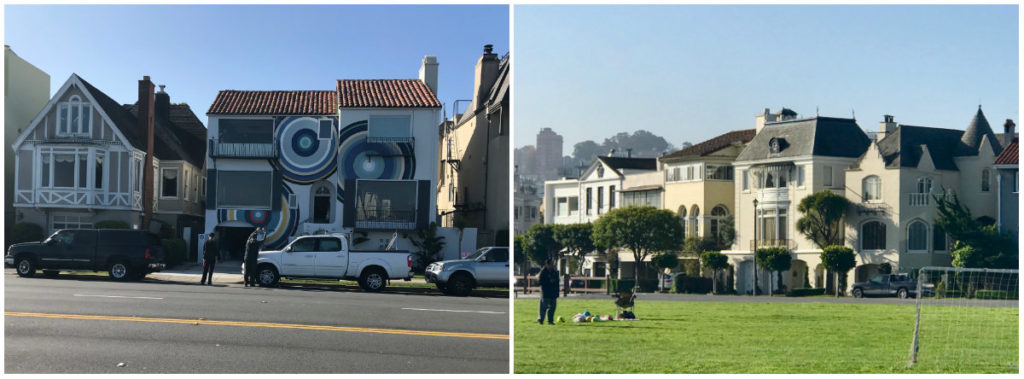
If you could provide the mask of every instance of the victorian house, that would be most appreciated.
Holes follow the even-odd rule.
[[[246,236],[256,227],[267,228],[267,248],[280,248],[297,235],[334,232],[353,234],[354,248],[384,248],[396,234],[402,236],[399,246],[408,247],[407,234],[430,223],[436,216],[434,189],[437,178],[438,125],[441,105],[436,96],[438,63],[434,55],[423,58],[419,79],[337,80],[334,90],[266,91],[221,90],[208,111],[210,136],[207,160],[209,167],[206,233],[218,231],[223,241],[241,247]]]
[[[181,235],[184,228],[202,225],[204,193],[201,189],[204,176],[205,128],[186,104],[171,104],[169,95],[162,89],[157,94],[148,76],[139,81],[139,103],[122,105],[77,75],[73,73],[11,146],[15,150],[14,201],[18,221],[36,223],[51,232],[67,228],[88,228],[102,221],[119,221],[135,228],[148,226],[156,232],[165,224]]]

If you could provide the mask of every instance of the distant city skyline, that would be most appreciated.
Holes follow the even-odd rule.
[[[679,149],[684,142],[696,143],[732,130],[754,128],[754,116],[767,107],[774,113],[786,106],[801,116],[854,117],[867,132],[876,131],[884,114],[894,115],[897,123],[964,130],[980,105],[996,132],[1008,117],[1019,123],[1018,94],[1018,14],[1016,5],[888,5],[872,6],[794,5],[778,6],[722,5],[578,6],[518,5],[515,9],[515,148],[532,144],[540,128],[549,127],[564,137],[564,155],[572,155],[573,145],[588,139],[599,143],[617,133],[644,129],[662,137]]]
[[[507,5],[158,5],[5,5],[5,43],[22,58],[51,75],[51,95],[75,72],[120,103],[134,103],[137,99],[137,81],[147,74],[157,85],[165,85],[173,103],[187,102],[205,125],[207,111],[219,90],[335,90],[336,79],[391,79],[416,78],[424,55],[436,55],[439,63],[438,96],[451,117],[453,100],[469,98],[473,95],[474,67],[486,44],[492,44],[497,54],[509,53],[509,21]]]

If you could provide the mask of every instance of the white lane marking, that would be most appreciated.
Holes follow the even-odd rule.
[[[406,310],[427,311],[442,312],[467,313],[472,313],[493,314],[503,314],[506,312],[488,311],[461,310],[432,309],[414,308],[400,308]]]
[[[95,297],[114,298],[118,298],[141,299],[162,300],[165,298],[151,297],[133,297],[129,296],[107,295],[95,295],[77,294],[72,295],[78,297]]]

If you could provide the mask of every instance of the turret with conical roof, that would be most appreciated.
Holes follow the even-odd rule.
[[[997,155],[1002,151],[1002,147],[994,132],[992,130],[979,105],[978,111],[961,138],[961,143],[954,156],[964,156],[977,155],[979,151],[983,137],[987,136],[994,148],[994,154]]]

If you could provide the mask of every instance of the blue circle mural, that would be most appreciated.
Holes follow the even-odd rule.
[[[334,137],[334,120],[331,121],[330,136],[322,136],[320,132],[320,120],[312,117],[288,117],[279,119],[276,128],[276,135],[278,143],[278,158],[273,162],[281,171],[284,179],[296,183],[305,184],[322,180],[333,174],[337,167],[337,143]]]
[[[360,121],[347,126],[340,131],[338,154],[338,169],[341,175],[341,179],[413,179],[415,172],[415,159],[411,145],[401,143],[367,143],[368,121]],[[338,185],[338,200],[344,202],[344,191],[343,182]]]
[[[220,209],[217,214],[218,223],[226,221],[244,221],[255,227],[264,227],[267,231],[265,242],[265,249],[278,249],[287,244],[289,238],[296,233],[299,216],[299,209],[289,208],[288,199],[293,192],[286,183],[282,185],[281,211],[277,212],[269,210],[254,210]]]

